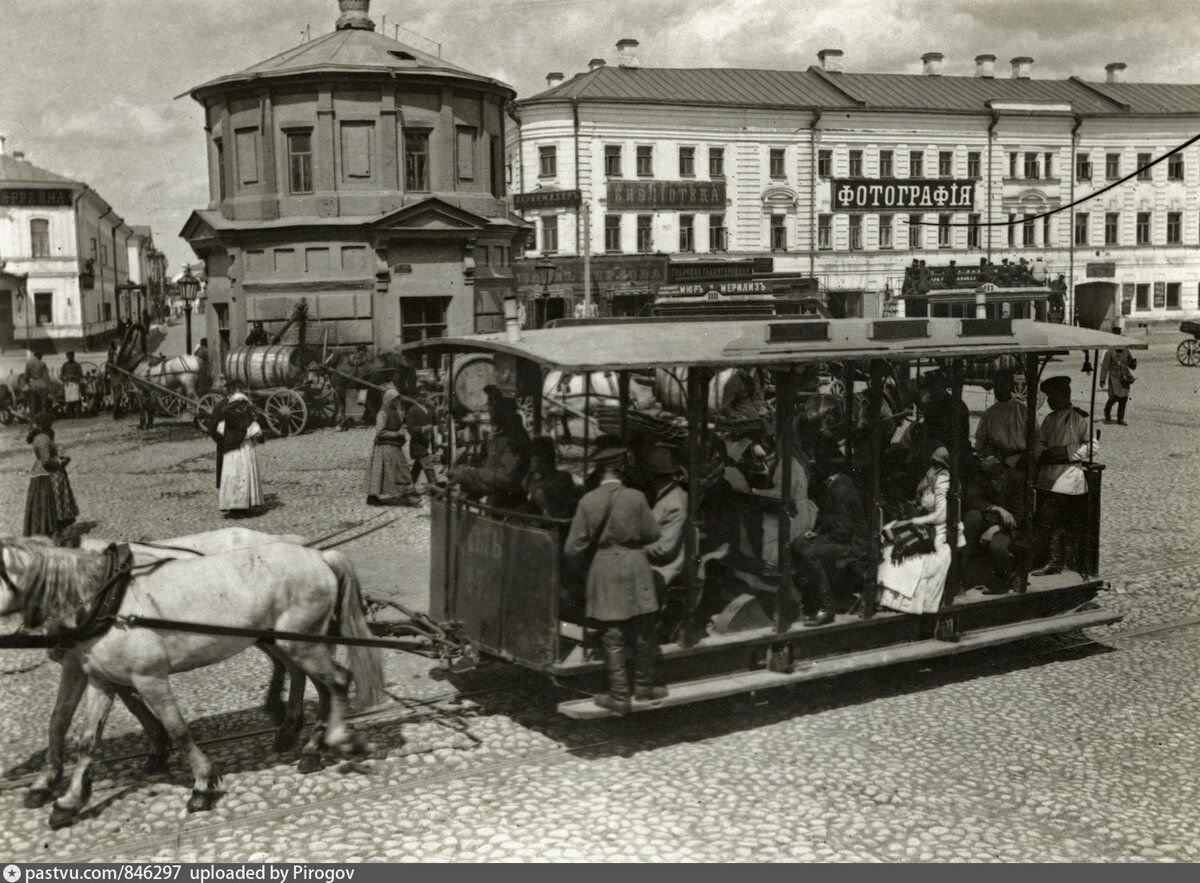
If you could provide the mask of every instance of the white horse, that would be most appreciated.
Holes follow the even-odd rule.
[[[133,575],[117,616],[140,616],[212,625],[332,636],[369,637],[357,576],[349,560],[338,551],[322,552],[283,542],[189,560],[170,560],[149,571]],[[86,675],[85,729],[79,745],[79,760],[66,793],[55,802],[49,821],[52,828],[74,823],[90,797],[91,766],[117,686],[132,687],[191,760],[194,788],[186,806],[191,813],[211,809],[220,795],[218,770],[194,742],[170,688],[169,675],[221,662],[255,644],[255,638],[212,635],[116,625],[100,636],[69,646],[64,655]],[[105,557],[92,551],[56,548],[40,538],[0,540],[0,580],[16,596],[28,627],[52,631],[76,627],[80,609],[93,600],[105,569]],[[367,746],[346,726],[345,707],[352,675],[361,703],[370,706],[383,699],[383,671],[376,648],[349,647],[350,671],[337,664],[329,644],[279,639],[275,650],[317,683],[328,710],[323,726],[319,723],[302,752],[301,771],[319,769],[322,746],[344,754],[363,753]]]

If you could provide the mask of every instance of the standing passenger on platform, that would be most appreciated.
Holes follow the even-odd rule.
[[[568,558],[583,559],[593,554],[586,582],[586,616],[599,622],[608,678],[608,693],[595,696],[594,704],[622,716],[630,710],[630,667],[633,675],[633,697],[646,702],[666,697],[667,690],[655,684],[656,624],[657,600],[654,577],[645,547],[660,540],[660,530],[642,492],[623,486],[621,473],[627,449],[619,446],[596,447],[591,459],[603,469],[600,485],[582,497],[563,549]]]
[[[1117,404],[1117,425],[1126,425],[1125,417],[1130,391],[1130,385],[1134,379],[1132,369],[1137,368],[1137,362],[1128,349],[1123,347],[1118,349],[1106,351],[1101,364],[1098,380],[1102,390],[1107,384],[1108,396],[1104,409],[1105,424],[1111,424],[1113,403]],[[1112,329],[1113,334],[1121,334],[1122,328],[1120,323],[1115,323]]]
[[[1083,465],[1099,448],[1098,442],[1089,442],[1089,421],[1087,412],[1072,406],[1069,376],[1057,376],[1042,382],[1041,389],[1046,395],[1051,412],[1044,419],[1039,430],[1036,450],[1039,466],[1037,483],[1039,503],[1038,514],[1042,534],[1049,537],[1048,557],[1044,566],[1030,573],[1037,576],[1059,574],[1065,567],[1074,568],[1079,564],[1076,558],[1088,523],[1086,474]]]
[[[229,396],[213,415],[210,433],[217,445],[217,467],[216,484],[219,491],[219,508],[228,518],[244,515],[262,506],[264,502],[254,446],[262,441],[263,433],[257,419],[257,411],[244,393],[239,382],[232,380],[225,385]]]
[[[975,434],[975,447],[985,469],[989,469],[994,463],[1001,463],[1008,469],[1016,468],[1027,447],[1026,432],[1026,404],[1013,398],[1014,378],[1010,372],[1003,371],[996,374],[993,388],[995,402],[983,412]]]
[[[683,578],[685,551],[685,531],[688,514],[688,495],[677,479],[678,472],[672,449],[657,445],[646,454],[643,465],[646,472],[650,474],[653,486],[653,499],[652,512],[660,531],[660,538],[645,548],[655,574],[661,602],[663,592]]]

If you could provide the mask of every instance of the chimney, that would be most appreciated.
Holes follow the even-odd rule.
[[[547,74],[546,79],[547,87],[552,88],[558,85],[564,81],[565,77],[564,73],[556,71]]]
[[[595,71],[606,66],[606,59],[597,57],[590,60],[588,66],[589,71]]]
[[[5,144],[6,140],[5,136],[0,135],[0,156],[5,155]]]
[[[817,54],[820,63],[823,70],[830,73],[842,72],[842,61],[843,51],[839,49],[822,49]]]
[[[981,54],[976,56],[974,60],[976,65],[975,77],[983,78],[994,78],[995,74],[994,69],[996,58],[995,54]]]
[[[1124,82],[1125,72],[1127,64],[1123,62],[1113,62],[1105,65],[1106,77],[1106,83],[1120,83]]]
[[[942,64],[944,57],[943,53],[939,52],[927,52],[921,56],[923,67],[923,74],[930,76],[942,76]]]
[[[618,41],[616,45],[618,56],[618,65],[622,68],[637,68],[639,64],[636,54],[636,50],[640,43],[635,39],[629,38],[625,38]]]
[[[336,30],[358,29],[371,31],[375,30],[375,25],[368,15],[371,0],[339,0],[340,15],[336,22]]]
[[[25,153],[22,151],[13,151],[12,156],[15,160],[25,160]]]
[[[1022,56],[1020,57],[1015,57],[1010,61],[1013,79],[1029,79],[1031,76],[1031,70],[1034,59],[1030,57]]]

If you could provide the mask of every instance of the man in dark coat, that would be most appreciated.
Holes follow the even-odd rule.
[[[451,470],[448,477],[451,484],[459,485],[463,493],[472,498],[488,497],[493,505],[516,507],[523,498],[522,481],[529,464],[529,438],[514,400],[505,396],[493,385],[486,388],[491,427],[491,433],[487,440],[485,460],[481,467],[461,466]]]
[[[270,344],[270,338],[265,329],[262,321],[254,321],[251,333],[246,337],[245,346],[265,346]]]
[[[622,716],[630,710],[629,656],[632,652],[633,697],[647,702],[665,698],[667,690],[655,684],[656,613],[659,608],[653,572],[644,547],[660,539],[660,530],[643,493],[622,485],[622,469],[627,451],[615,445],[596,448],[591,459],[603,469],[600,485],[581,499],[563,549],[568,558],[578,561],[595,552],[588,569],[586,592],[586,613],[589,618],[599,621],[608,677],[608,693],[595,696],[595,705]]]
[[[557,454],[554,439],[547,436],[538,436],[530,441],[530,467],[523,484],[534,509],[541,514],[554,519],[569,519],[574,516],[582,493],[570,473],[557,468]]]

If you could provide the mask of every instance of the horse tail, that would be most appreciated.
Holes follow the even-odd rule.
[[[343,553],[334,550],[322,553],[324,560],[338,578],[341,603],[339,636],[358,638],[373,638],[365,617],[359,580],[352,563]],[[358,698],[367,707],[380,704],[386,697],[382,658],[378,647],[350,646],[348,650],[348,659]]]

